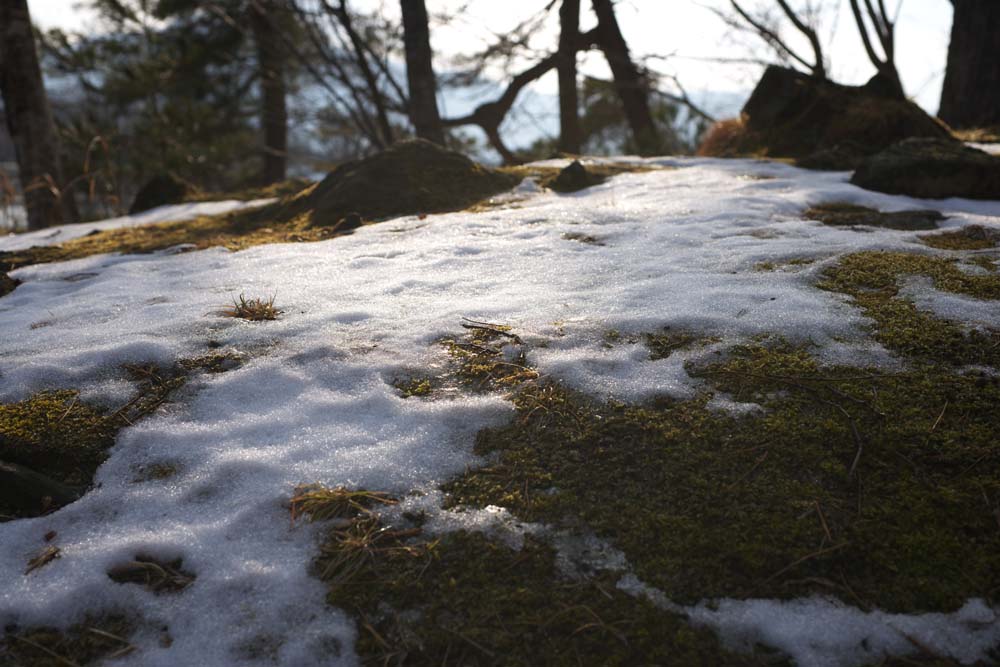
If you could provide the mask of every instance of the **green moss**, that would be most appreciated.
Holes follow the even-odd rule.
[[[738,665],[776,664],[770,656],[726,654],[710,632],[691,628],[681,616],[661,611],[645,600],[636,600],[617,590],[615,576],[600,576],[587,580],[570,579],[558,571],[553,548],[528,536],[520,549],[513,549],[479,534],[457,531],[432,540],[417,528],[396,528],[369,514],[363,514],[347,526],[334,529],[323,546],[315,569],[329,586],[328,601],[355,614],[359,624],[356,649],[365,664],[559,665],[588,664],[624,665],[653,663],[668,665],[715,664]]]
[[[937,289],[981,299],[1000,300],[1000,275],[971,275],[961,270],[956,260],[909,253],[872,251],[843,256],[838,264],[827,271],[819,287],[849,295],[875,323],[874,338],[887,347],[903,354],[946,363],[1000,365],[1000,331],[968,331],[959,324],[940,319],[922,311],[898,296],[901,279],[908,276],[924,276],[932,279]]]
[[[524,381],[539,377],[537,372],[528,366],[523,348],[518,348],[512,356],[505,356],[504,349],[508,344],[522,345],[520,338],[510,332],[510,328],[502,325],[484,324],[465,324],[467,335],[461,338],[448,338],[441,341],[455,364],[452,375],[462,387],[476,391],[492,391],[509,389]]]
[[[753,270],[761,272],[770,272],[792,268],[792,269],[810,265],[816,262],[818,258],[793,258],[788,260],[778,261],[768,261],[756,263]]]
[[[587,527],[623,550],[641,578],[680,603],[721,596],[791,597],[816,593],[834,595],[853,604],[909,611],[957,608],[967,597],[996,594],[992,573],[1000,566],[1000,532],[985,497],[1000,504],[1000,480],[995,463],[1000,457],[991,434],[1000,428],[1000,418],[990,406],[1000,400],[1000,387],[993,379],[959,376],[931,367],[893,376],[879,376],[854,369],[823,369],[802,349],[755,347],[736,350],[728,361],[695,371],[717,390],[765,406],[764,414],[734,418],[707,409],[708,394],[695,400],[644,406],[598,403],[556,385],[526,385],[513,398],[519,417],[507,426],[480,433],[475,452],[493,457],[490,465],[445,485],[452,505],[503,505],[520,518],[571,528]]]
[[[433,390],[432,380],[430,378],[414,377],[413,378],[403,379],[395,381],[393,385],[401,394],[405,398],[429,396]]]
[[[66,630],[51,628],[7,628],[7,633],[0,641],[0,665],[31,665],[35,667],[65,667],[69,665],[96,665],[130,653],[135,650],[128,640],[134,629],[132,623],[122,616],[110,616],[99,618],[91,618]]]
[[[945,219],[942,214],[933,210],[919,210],[885,213],[872,209],[844,203],[826,203],[808,209],[802,214],[806,219],[817,220],[831,226],[867,226],[909,231],[936,229],[939,221]]]
[[[32,494],[5,487],[0,493],[0,518],[9,519],[44,513],[72,500],[89,486],[97,468],[105,460],[119,430],[136,422],[154,411],[184,384],[189,375],[196,372],[221,372],[222,359],[228,359],[227,355],[209,355],[200,358],[185,360],[170,368],[134,365],[125,367],[126,374],[139,385],[135,397],[116,410],[106,410],[80,400],[77,392],[69,390],[40,392],[23,401],[0,405],[0,462],[21,466],[65,488],[67,494],[56,502],[42,498],[35,504]]]
[[[105,413],[79,402],[76,392],[68,391],[40,392],[25,401],[9,404],[0,404],[0,460],[15,463],[36,469],[44,469],[51,475],[70,485],[85,484],[112,442],[115,429]]]
[[[995,232],[978,225],[969,225],[957,230],[930,235],[923,235],[919,237],[921,242],[930,247],[947,250],[970,250],[987,249],[997,247],[1000,240],[1000,233]]]
[[[1000,258],[993,258],[986,256],[979,255],[979,256],[970,257],[966,259],[967,262],[983,269],[989,272],[994,273],[1000,272]]]
[[[997,298],[997,276],[968,276],[952,260],[902,253],[860,253],[845,257],[825,274],[823,287],[850,295],[877,321],[875,336],[907,357],[906,371],[896,372],[820,365],[808,349],[765,338],[731,349],[711,363],[688,366],[688,372],[703,381],[704,392],[690,400],[661,399],[645,405],[599,401],[537,377],[522,356],[514,373],[491,366],[505,343],[525,344],[504,326],[472,326],[464,339],[447,341],[466,389],[505,389],[517,413],[508,425],[479,432],[474,451],[489,462],[442,485],[448,508],[501,506],[518,519],[574,534],[594,534],[622,551],[636,576],[680,604],[716,598],[831,596],[861,608],[900,612],[953,611],[971,597],[997,599],[1000,564],[1000,451],[994,435],[1000,431],[1000,379],[990,373],[957,372],[952,364],[976,360],[996,366],[996,344],[985,333],[979,337],[916,310],[897,296],[900,278],[927,275],[941,289],[982,298]],[[335,524],[317,562],[317,572],[330,586],[330,601],[353,612],[359,620],[359,652],[369,662],[441,662],[447,656],[468,664],[523,664],[573,661],[578,651],[604,664],[627,664],[639,659],[681,664],[735,664],[765,657],[721,655],[714,639],[692,630],[683,620],[615,589],[618,573],[606,572],[570,579],[556,570],[553,548],[544,535],[530,536],[518,551],[481,536],[457,531],[432,540],[413,516],[392,524],[367,506]],[[706,339],[692,331],[642,335],[655,359]],[[761,409],[741,414],[719,413],[710,402],[719,396],[757,404]],[[606,345],[640,339],[609,330]],[[937,349],[951,335],[958,349]]]

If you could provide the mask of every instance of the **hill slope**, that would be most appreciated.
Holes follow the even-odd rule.
[[[471,664],[592,661],[606,663],[863,665],[898,655],[984,665],[1000,643],[996,601],[1000,560],[1000,385],[1000,202],[918,201],[859,190],[841,173],[811,173],[780,164],[745,160],[659,159],[645,164],[664,168],[619,176],[575,194],[557,194],[525,186],[480,210],[392,219],[324,242],[259,245],[248,249],[95,256],[22,268],[11,275],[22,283],[0,302],[0,461],[56,441],[72,452],[83,423],[113,430],[113,447],[92,460],[96,486],[58,512],[0,523],[0,627],[7,627],[4,649],[15,661],[51,659],[52,651],[82,662],[134,648],[113,664],[350,664],[387,658]],[[861,215],[852,205],[893,212],[934,208],[944,217]]]

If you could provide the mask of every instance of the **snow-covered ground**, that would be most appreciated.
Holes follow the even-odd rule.
[[[68,624],[97,609],[138,610],[149,627],[169,626],[174,643],[163,647],[154,633],[133,639],[140,649],[119,662],[140,665],[233,665],[233,649],[265,634],[278,640],[279,665],[330,664],[331,641],[344,646],[343,664],[352,664],[353,621],[325,604],[323,587],[307,573],[318,529],[289,523],[286,502],[296,485],[312,482],[379,489],[403,495],[426,491],[477,462],[471,451],[476,431],[510,418],[512,407],[498,396],[463,396],[437,401],[404,400],[390,383],[412,372],[444,364],[444,353],[433,341],[460,330],[461,317],[510,324],[531,346],[530,361],[542,372],[597,396],[636,400],[656,394],[690,396],[699,384],[684,372],[685,352],[654,362],[642,345],[601,346],[606,331],[643,332],[669,326],[718,336],[723,347],[764,332],[816,343],[837,363],[894,364],[893,357],[864,335],[864,317],[840,296],[814,288],[816,275],[843,253],[873,248],[929,252],[910,232],[831,228],[801,217],[808,206],[837,200],[887,210],[934,207],[948,215],[945,229],[973,223],[1000,229],[1000,202],[922,201],[864,191],[847,183],[848,174],[807,172],[780,164],[744,160],[662,159],[654,162],[673,169],[621,175],[600,186],[567,196],[524,189],[505,206],[483,212],[400,218],[321,243],[258,246],[236,254],[219,248],[183,254],[103,256],[21,269],[11,274],[24,283],[0,301],[0,400],[12,401],[52,387],[81,388],[85,399],[114,404],[128,399],[131,388],[117,369],[124,363],[170,362],[207,353],[211,344],[247,357],[243,367],[189,384],[178,402],[122,432],[91,493],[50,516],[0,523],[0,624]],[[786,650],[803,665],[855,665],[924,644],[969,662],[1000,641],[999,611],[975,600],[953,615],[904,616],[862,612],[824,600],[730,601],[690,612],[735,641],[756,641]],[[181,558],[198,580],[180,594],[157,596],[143,588],[110,583],[105,571],[139,553]],[[215,313],[239,294],[275,297],[284,314],[279,321],[252,324]],[[48,532],[57,531],[62,557],[26,576],[23,569]],[[953,296],[926,291],[920,306],[963,314]],[[819,260],[794,270],[754,271],[758,262],[802,258]],[[169,479],[138,481],[140,470],[166,462],[179,471]],[[472,513],[439,517],[451,527],[493,525]],[[175,213],[161,211],[98,224],[108,226],[149,223]],[[974,311],[971,323],[1000,326],[1000,309]],[[622,589],[653,596],[640,582],[623,580]],[[21,236],[0,240],[0,250],[25,246]],[[568,240],[566,234],[594,236],[603,246]]]
[[[119,217],[100,221],[57,226],[31,232],[0,234],[0,252],[23,250],[32,246],[44,246],[53,245],[85,236],[96,231],[186,220],[204,216],[214,216],[246,208],[260,206],[276,201],[272,199],[259,199],[248,201],[229,200],[214,202],[194,202],[158,207],[135,215]],[[14,210],[14,221],[19,213]]]

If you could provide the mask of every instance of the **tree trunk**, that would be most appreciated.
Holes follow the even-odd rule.
[[[257,53],[261,99],[260,104],[260,120],[264,142],[262,154],[263,162],[260,179],[265,186],[286,179],[287,163],[287,118],[284,50],[278,32],[281,22],[276,20],[276,12],[273,2],[262,0],[251,5],[250,20]]]
[[[592,5],[598,20],[597,34],[598,44],[605,56],[613,75],[617,91],[622,102],[626,118],[630,126],[639,153],[643,155],[655,155],[661,151],[661,141],[650,111],[647,86],[639,69],[632,60],[625,40],[619,27],[611,0],[592,0]]]
[[[431,141],[440,145],[444,145],[444,132],[436,100],[436,84],[432,61],[432,52],[429,40],[429,31],[428,18],[424,0],[401,0],[409,97],[408,112],[418,137]]]
[[[577,53],[580,41],[579,32],[580,0],[563,0],[560,10],[560,25],[558,77],[560,116],[560,129],[559,150],[564,153],[579,154],[582,149],[582,134],[579,115],[577,70]]]
[[[1000,126],[1000,3],[995,0],[953,0],[954,14],[952,31],[939,114],[940,118],[955,128],[971,128]]]
[[[14,142],[29,228],[36,229],[58,224],[78,221],[76,205],[68,188],[64,193],[58,142],[42,78],[26,0],[0,0],[0,93],[3,97],[8,128]]]

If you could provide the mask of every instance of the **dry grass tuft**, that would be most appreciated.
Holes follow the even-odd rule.
[[[52,545],[48,545],[42,549],[34,556],[29,561],[25,571],[25,575],[29,574],[33,571],[42,567],[60,557],[61,553],[61,549]]]
[[[696,153],[698,156],[715,157],[732,157],[741,153],[740,144],[746,132],[745,123],[742,118],[732,118],[719,121],[709,129]]]
[[[360,580],[358,576],[364,574],[360,581],[367,582],[379,580],[377,564],[387,558],[402,557],[406,558],[421,557],[429,553],[435,544],[424,541],[406,542],[422,533],[419,528],[397,529],[385,524],[380,517],[370,514],[366,514],[348,521],[344,526],[334,528],[323,545],[317,563],[319,576],[332,587],[341,587]]]
[[[250,321],[269,321],[276,320],[283,311],[274,307],[275,296],[265,299],[257,297],[248,299],[241,293],[238,299],[234,299],[234,304],[218,312],[223,316],[244,319]]]
[[[182,570],[182,560],[163,561],[150,556],[138,555],[131,561],[120,564],[110,569],[107,573],[108,577],[118,583],[132,583],[144,586],[155,593],[176,592],[185,589],[196,579],[195,575]]]
[[[297,487],[290,502],[290,512],[293,521],[301,517],[307,517],[313,521],[324,521],[332,519],[347,519],[372,514],[372,507],[396,505],[398,501],[387,493],[364,490],[351,490],[344,487],[330,488],[314,484]]]

